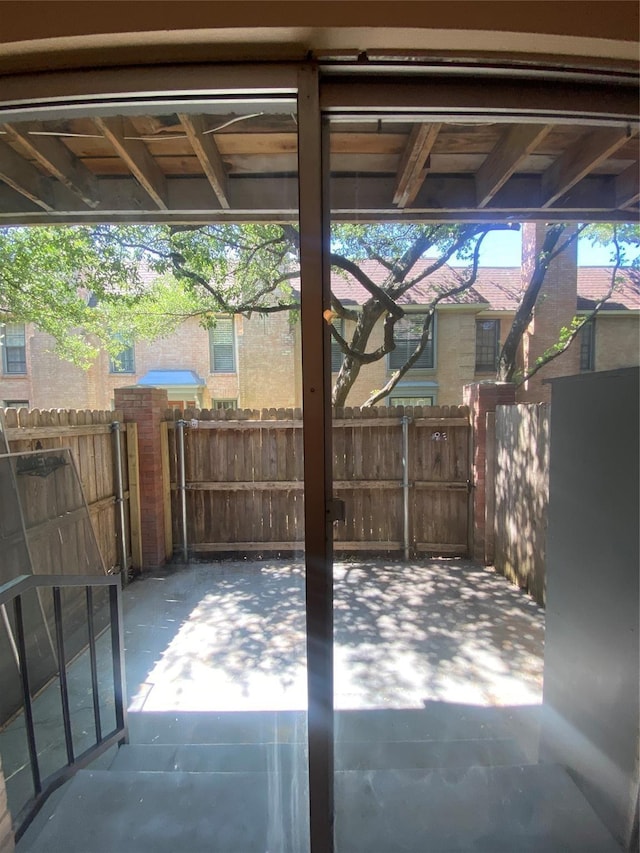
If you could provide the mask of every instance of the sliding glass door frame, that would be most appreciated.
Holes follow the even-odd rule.
[[[522,67],[496,69],[476,63],[468,68],[410,66],[376,69],[375,63],[324,67],[312,60],[303,63],[277,64],[191,65],[1,76],[0,122],[25,121],[85,114],[98,109],[104,114],[138,113],[146,105],[171,110],[177,105],[205,108],[214,99],[298,97],[298,202],[300,233],[304,462],[309,777],[311,853],[332,853],[334,847],[333,748],[333,606],[331,394],[330,336],[323,314],[330,306],[330,231],[328,118],[351,113],[387,116],[400,113],[427,116],[432,120],[454,116],[480,120],[490,115],[493,121],[572,122],[582,119],[603,125],[637,118],[637,80],[631,72],[588,72],[538,68],[528,74]],[[149,221],[167,221],[169,214],[149,215]],[[35,224],[48,221],[45,213],[29,220]],[[85,221],[97,221],[98,212]],[[58,222],[73,221],[60,216]]]

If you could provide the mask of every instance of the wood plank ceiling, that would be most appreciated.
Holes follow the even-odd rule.
[[[297,205],[297,125],[292,114],[218,115],[180,113],[167,115],[99,116],[63,120],[21,122],[0,125],[0,224],[100,221],[138,221],[289,220],[295,217]],[[612,126],[439,122],[384,120],[365,118],[331,124],[331,204],[335,218],[475,220],[504,218],[626,221],[638,219],[640,194],[638,126]]]

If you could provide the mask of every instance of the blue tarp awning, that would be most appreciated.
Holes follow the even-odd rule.
[[[171,369],[165,370],[161,369],[149,370],[136,384],[143,386],[168,387],[174,386],[189,387],[204,387],[206,383],[198,374],[190,370]]]

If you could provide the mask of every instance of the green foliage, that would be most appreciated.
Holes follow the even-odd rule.
[[[288,312],[290,321],[295,323],[299,306],[298,231],[293,225],[257,222],[248,224],[215,224],[200,226],[142,225],[97,225],[0,228],[0,319],[32,322],[53,337],[58,354],[87,367],[102,346],[115,358],[124,342],[168,336],[187,317],[198,317],[203,326],[213,325],[217,314]],[[396,222],[373,224],[334,224],[331,237],[333,271],[359,271],[366,260],[375,259],[388,270],[384,281],[377,286],[364,275],[359,279],[369,291],[372,310],[381,316],[398,297],[427,275],[415,272],[416,262],[425,257],[447,261],[454,252],[471,262],[483,233],[506,225],[425,224]],[[620,244],[640,247],[640,229],[634,225],[616,226]],[[586,231],[592,241],[610,246],[614,226],[592,225]],[[366,346],[366,336],[359,345]]]

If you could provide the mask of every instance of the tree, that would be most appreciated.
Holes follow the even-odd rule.
[[[0,230],[0,309],[9,317],[33,322],[53,335],[60,353],[80,364],[89,362],[102,344],[115,356],[126,339],[158,337],[172,330],[187,317],[198,317],[204,326],[213,326],[217,314],[296,313],[299,308],[298,230],[291,224],[253,223],[197,226],[142,225],[12,228]],[[438,272],[440,285],[429,290],[420,340],[401,368],[364,405],[371,405],[385,397],[419,358],[428,340],[438,303],[469,290],[477,279],[482,241],[489,232],[518,226],[499,224],[422,224],[393,222],[376,224],[336,224],[332,230],[331,263],[335,273],[352,276],[368,294],[356,311],[332,293],[330,320],[337,317],[353,322],[353,332],[345,338],[333,323],[330,332],[344,355],[333,392],[333,404],[343,405],[363,365],[382,359],[396,347],[395,325],[405,314],[400,301]],[[564,236],[565,225],[551,226],[500,357],[498,378],[511,380],[515,375],[518,347],[528,323],[550,261],[578,235]],[[383,321],[383,344],[369,349],[372,332]],[[455,254],[468,262],[464,269],[446,266]],[[375,281],[367,271],[370,260],[378,266]],[[592,239],[606,240],[606,228],[601,226]]]
[[[543,367],[563,354],[577,337],[584,325],[592,320],[614,293],[619,270],[625,260],[622,243],[636,245],[640,244],[640,228],[634,225],[584,224],[569,228],[565,223],[548,225],[541,250],[535,260],[532,273],[523,292],[510,329],[498,358],[497,381],[514,382],[517,386],[529,380]],[[552,261],[569,247],[582,234],[590,238],[593,243],[612,247],[611,259],[613,263],[608,291],[598,301],[588,314],[575,315],[569,325],[560,329],[558,340],[525,372],[519,371],[517,363],[518,352],[525,332],[530,323],[548,269]]]

